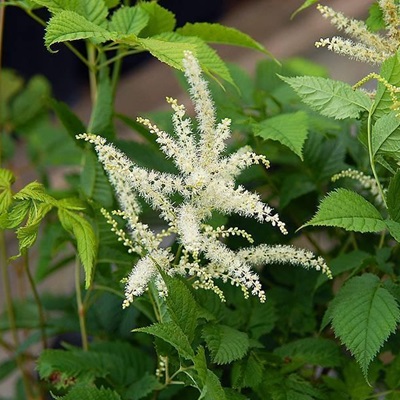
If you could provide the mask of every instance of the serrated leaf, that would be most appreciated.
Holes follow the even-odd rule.
[[[302,226],[329,226],[343,228],[349,231],[364,232],[376,232],[384,230],[386,226],[380,213],[374,206],[357,193],[346,189],[339,189],[328,194],[321,202],[318,210],[314,217],[307,223]]]
[[[91,38],[96,39],[99,43],[106,41],[115,39],[119,36],[109,31],[102,27],[90,21],[81,15],[73,11],[63,11],[53,16],[49,21],[46,29],[45,40],[45,44],[48,50],[51,51],[51,46],[56,43],[75,40],[86,39]]]
[[[216,324],[208,324],[203,327],[202,337],[204,338],[207,346],[211,353],[212,361],[218,364],[226,364],[244,357],[248,350],[249,346],[249,340],[248,335],[244,332],[239,331],[226,325]]]
[[[395,299],[389,291],[383,287],[381,282],[377,276],[368,273],[361,276],[350,279],[339,291],[330,306],[331,310],[332,325],[336,336],[338,336],[342,342],[352,353],[361,367],[365,377],[367,377],[368,367],[371,362],[377,353],[389,336],[395,329],[400,319],[400,311],[397,303]]]
[[[83,385],[74,385],[66,396],[56,397],[57,400],[121,400],[120,395],[116,392],[110,389],[104,388],[99,388],[92,386],[81,384]]]
[[[259,359],[255,355],[254,353],[250,353],[250,355],[244,359],[239,361],[234,364],[232,372],[232,381],[233,387],[238,388],[256,387],[260,384],[265,373],[263,366]]]
[[[391,178],[386,196],[388,211],[391,219],[397,222],[400,222],[400,203],[398,200],[400,197],[400,170],[398,170],[395,175]]]
[[[323,367],[336,367],[340,365],[341,359],[341,355],[337,344],[333,341],[327,339],[317,338],[304,338],[302,339],[295,340],[276,349],[273,353],[282,357],[283,358],[288,357],[295,363],[299,363],[299,366],[307,364],[319,365]]]
[[[400,118],[398,118],[394,112],[391,112],[378,119],[372,128],[372,152],[373,156],[384,154],[388,154],[395,157],[395,160],[399,158],[398,154],[400,150]]]
[[[72,235],[76,241],[78,254],[85,272],[85,285],[87,289],[90,285],[92,280],[94,267],[97,251],[97,247],[98,245],[96,236],[92,227],[86,219],[78,214],[67,209],[59,208],[58,211],[58,216],[64,229]]]
[[[150,334],[159,338],[172,345],[178,352],[183,358],[191,360],[194,356],[194,353],[188,338],[184,333],[180,327],[171,321],[172,322],[160,323],[156,323],[147,327],[140,328],[132,330],[135,332],[141,332]]]
[[[162,37],[158,36],[155,38],[137,38],[133,43],[128,37],[124,42],[128,44],[132,44],[136,45],[139,43],[144,50],[148,51],[155,57],[160,61],[165,63],[170,66],[179,70],[183,70],[182,61],[184,57],[184,51],[189,50],[196,54],[195,47],[193,44],[188,43],[184,43],[174,42]]]
[[[15,182],[15,178],[11,171],[6,169],[0,168],[0,214],[4,213],[8,209],[12,202],[13,192],[12,194],[11,185]]]
[[[326,78],[306,76],[298,77],[281,77],[282,80],[289,84],[306,104],[316,111],[325,116],[337,119],[355,118],[359,117],[360,112],[369,110],[372,104],[371,99],[365,94],[358,90],[354,90],[351,86],[346,83]]]
[[[169,314],[174,322],[179,326],[188,338],[190,342],[194,339],[194,333],[197,326],[197,320],[202,317],[208,320],[213,318],[213,316],[205,310],[201,308],[194,298],[187,286],[181,281],[175,278],[171,278],[165,275],[165,281],[169,294],[166,299]]]
[[[393,102],[391,94],[387,88],[386,85],[379,81],[374,101],[374,113],[373,115],[374,119],[377,119],[392,111]],[[395,55],[385,60],[381,67],[380,74],[388,83],[394,86],[399,86],[400,82],[400,54],[396,53]]]
[[[139,5],[148,15],[149,19],[148,23],[146,27],[141,33],[141,37],[149,37],[165,32],[169,32],[174,30],[176,23],[176,19],[174,14],[170,11],[161,6],[156,2],[140,2]]]
[[[214,43],[231,45],[240,46],[253,49],[264,53],[269,54],[265,47],[246,34],[234,28],[221,25],[217,23],[198,22],[196,23],[186,23],[182,28],[178,28],[176,32],[185,36],[195,36],[209,43]]]
[[[302,111],[294,113],[281,114],[277,116],[267,119],[254,126],[254,134],[260,136],[264,139],[270,139],[278,141],[289,148],[303,160],[302,149],[308,134],[308,118],[306,113]]]
[[[84,0],[86,1],[78,0],[35,0],[35,2],[47,8],[54,14],[56,14],[65,11],[71,11],[75,12],[84,17],[88,20],[96,24],[101,24],[106,18],[108,14],[108,11],[104,0]]]
[[[144,398],[148,396],[148,395],[156,390],[162,390],[162,385],[155,376],[147,373],[144,376],[135,382],[126,390],[125,394],[125,398],[132,400],[139,400]]]
[[[150,18],[148,13],[139,6],[134,6],[132,7],[123,7],[116,10],[113,14],[109,25],[109,29],[120,33],[129,35],[130,34],[139,35],[141,31],[145,28]]]
[[[373,3],[369,8],[368,13],[368,17],[365,22],[368,28],[371,32],[377,32],[381,30],[385,29],[385,24],[383,16],[383,12],[378,3]]]
[[[391,219],[386,219],[385,222],[386,225],[389,231],[389,232],[396,241],[400,243],[400,223],[395,221],[389,220]]]
[[[191,50],[198,60],[203,70],[207,73],[213,76],[217,76],[225,80],[235,86],[235,84],[226,65],[216,52],[216,51],[199,38],[192,36],[183,36],[173,32],[169,32],[156,36],[156,38],[170,42],[170,46],[181,45],[187,46],[186,50]],[[182,62],[183,56],[179,61],[179,65],[178,69],[183,69]]]
[[[207,369],[206,379],[203,386],[199,400],[203,399],[206,400],[227,400],[226,396],[219,379],[211,370]]]
[[[227,400],[225,393],[217,376],[211,371],[207,367],[207,363],[203,346],[199,346],[197,353],[193,360],[196,372],[198,372],[191,379],[195,379],[198,386],[201,390],[201,393],[199,399],[210,400]]]

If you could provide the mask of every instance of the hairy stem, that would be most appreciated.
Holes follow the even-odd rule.
[[[86,326],[86,322],[85,318],[86,310],[82,300],[81,282],[80,267],[80,262],[77,257],[75,265],[75,282],[76,298],[80,330],[82,345],[83,350],[88,351],[88,338]]]

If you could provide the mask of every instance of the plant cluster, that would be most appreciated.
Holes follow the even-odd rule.
[[[24,83],[15,71],[1,70],[0,127],[0,236],[2,287],[6,304],[0,318],[0,348],[9,355],[0,365],[0,380],[19,371],[13,399],[111,400],[182,399],[237,400],[315,399],[328,400],[400,398],[400,365],[398,325],[400,321],[399,251],[400,233],[400,119],[399,115],[400,67],[399,42],[400,6],[397,0],[380,0],[372,3],[366,22],[353,20],[327,6],[317,5],[319,11],[350,38],[321,39],[316,45],[381,67],[352,86],[329,78],[324,68],[302,58],[276,62],[264,47],[242,32],[219,24],[196,23],[177,28],[174,14],[154,1],[82,0],[6,0],[0,9],[3,14],[9,5],[20,8],[45,27],[45,44],[50,52],[65,45],[87,66],[93,107],[89,122],[82,122],[68,105],[52,98],[50,84],[41,76]],[[160,112],[135,119],[116,113],[114,101],[124,58],[144,51],[177,70],[177,77],[189,92],[194,108],[194,118],[176,99],[166,98],[173,114]],[[265,53],[267,58],[258,64],[254,78],[235,65],[227,65],[210,46],[212,42],[240,46]],[[43,292],[38,285],[62,272],[74,275],[75,285],[71,293]],[[26,183],[14,163],[17,147],[22,145],[38,180]],[[124,123],[136,133],[134,140],[118,139],[115,121]],[[65,167],[63,190],[53,185],[52,175],[59,166]],[[31,290],[15,290],[11,269],[21,270],[19,286],[26,282]],[[44,22],[36,11],[45,6],[51,18]],[[377,90],[368,93],[362,86],[373,79]],[[319,1],[307,0],[299,11]],[[78,40],[86,44],[85,52],[75,45]],[[15,239],[19,250],[10,250]]]

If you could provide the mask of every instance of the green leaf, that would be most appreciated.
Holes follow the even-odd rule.
[[[235,388],[257,387],[261,382],[265,373],[264,369],[262,364],[255,354],[251,352],[248,357],[239,361],[234,364],[232,372],[232,383]]]
[[[235,86],[235,84],[225,63],[218,55],[214,49],[213,49],[200,39],[192,36],[183,36],[173,32],[158,35],[156,38],[169,41],[170,42],[170,46],[181,45],[187,46],[185,50],[191,50],[198,60],[203,70],[208,74],[214,76],[218,76]],[[179,69],[183,69],[182,63],[183,55],[179,62]]]
[[[84,17],[91,22],[97,24],[101,24],[106,18],[108,14],[108,11],[104,0],[84,0],[86,1],[78,0],[35,0],[35,2],[41,5],[46,7],[54,14],[56,14],[65,11],[71,11],[75,12]]]
[[[15,182],[15,178],[11,171],[6,169],[0,168],[0,214],[4,213],[8,209],[12,202],[13,194],[11,188],[12,184]]]
[[[385,222],[389,232],[396,241],[400,243],[400,223],[395,221],[389,220],[391,219],[386,219]]]
[[[0,363],[0,381],[1,381],[12,373],[17,369],[17,363],[15,359],[6,359],[6,360]]]
[[[180,43],[177,41],[169,40],[172,38],[165,38],[161,36],[157,36],[156,38],[138,38],[133,41],[129,38],[123,41],[126,43],[135,45],[140,44],[144,50],[148,51],[155,57],[160,61],[165,63],[170,66],[179,70],[183,70],[182,61],[184,57],[184,51],[189,50],[196,54],[194,45],[188,42],[184,43]]]
[[[164,8],[157,3],[158,2],[140,2],[139,5],[148,15],[149,19],[148,23],[146,27],[141,33],[141,37],[150,37],[165,32],[169,32],[174,30],[176,23],[176,19],[174,14],[168,10]]]
[[[114,139],[115,135],[113,125],[114,99],[112,87],[107,68],[105,68],[100,71],[97,89],[97,94],[89,126],[90,132],[102,136],[108,140]]]
[[[391,112],[378,119],[372,128],[372,152],[373,156],[383,154],[393,155],[395,159],[399,159],[400,143],[400,118],[398,118],[394,112]]]
[[[118,393],[110,389],[104,388],[98,388],[94,386],[90,386],[86,384],[79,385],[74,385],[68,393],[67,395],[60,397],[56,397],[57,400],[122,400]]]
[[[306,364],[318,365],[327,368],[340,366],[341,360],[341,355],[338,347],[334,341],[320,338],[306,338],[295,340],[276,349],[274,353],[282,357],[283,359],[287,357],[291,359],[291,362],[298,364],[299,367]]]
[[[95,201],[104,207],[108,208],[112,206],[114,197],[113,196],[113,190],[102,167],[93,151],[89,150],[85,152],[83,168],[80,178],[81,189],[86,197]]]
[[[378,3],[372,3],[368,11],[368,17],[365,22],[369,30],[373,32],[377,32],[386,28],[383,16],[383,12]]]
[[[51,98],[50,104],[53,109],[57,115],[62,124],[65,128],[70,136],[75,140],[75,135],[86,132],[86,128],[82,121],[79,118],[66,103],[52,99]],[[82,146],[85,144],[77,142]]]
[[[292,13],[291,18],[293,18],[300,12],[308,8],[319,1],[320,0],[305,0],[303,4]]]
[[[51,94],[51,88],[47,79],[42,76],[34,76],[29,81],[25,89],[19,93],[12,101],[10,109],[10,118],[14,126],[14,129],[19,130],[33,121],[44,112]]]
[[[378,82],[378,85],[374,101],[374,113],[373,115],[374,119],[378,119],[392,111],[393,101],[390,93],[387,88],[382,82]],[[383,63],[381,67],[380,74],[387,82],[394,86],[400,86],[400,54],[396,53],[395,55],[389,58]]]
[[[396,174],[391,178],[386,196],[388,211],[391,219],[397,222],[400,222],[400,203],[398,200],[400,197],[400,170],[397,170]]]
[[[115,39],[119,36],[114,33],[110,32],[104,28],[90,21],[81,15],[73,11],[63,11],[56,14],[49,20],[46,30],[45,39],[45,44],[48,50],[51,51],[51,46],[56,43],[75,40],[92,38],[101,43],[102,42]]]
[[[202,317],[208,320],[214,317],[210,313],[200,307],[200,306],[195,300],[189,289],[183,282],[176,278],[171,278],[165,275],[164,279],[168,289],[169,294],[166,299],[169,314],[174,322],[179,326],[188,338],[190,342],[194,339],[194,333],[197,326],[197,320]]]
[[[285,175],[282,182],[282,186],[280,188],[280,209],[282,209],[288,205],[291,201],[316,190],[316,185],[309,176],[303,173],[290,173]]]
[[[37,238],[39,226],[41,221],[45,216],[52,208],[54,206],[44,203],[39,204],[33,204],[31,207],[30,212],[34,212],[34,216],[28,219],[28,221],[26,225],[17,229],[17,237],[19,241],[19,250],[21,254],[27,249],[31,247],[35,242]]]
[[[160,323],[156,323],[147,327],[140,328],[132,330],[135,332],[142,332],[147,333],[159,338],[172,345],[178,352],[182,357],[189,360],[193,359],[194,353],[188,338],[182,330],[178,325],[171,321],[172,322]]]
[[[183,27],[176,30],[177,33],[184,36],[194,36],[199,38],[206,42],[211,43],[225,44],[229,45],[240,46],[253,49],[268,54],[267,50],[263,46],[248,35],[234,28],[229,27],[216,23],[197,22],[199,23],[186,23]]]
[[[156,376],[146,373],[144,376],[135,382],[126,390],[125,394],[125,398],[131,400],[138,400],[142,399],[146,397],[151,393],[156,390],[161,390],[162,386],[156,377]]]
[[[264,303],[261,303],[257,300],[250,308],[250,312],[248,318],[247,330],[251,339],[259,339],[263,335],[270,333],[273,329],[278,318],[277,311],[274,302],[270,300]]]
[[[254,134],[260,136],[264,139],[270,139],[278,141],[289,148],[303,160],[302,149],[308,133],[308,118],[306,113],[302,111],[297,111],[299,112],[282,114],[265,120],[254,126]]]
[[[376,232],[384,230],[386,227],[382,217],[378,210],[370,203],[357,193],[346,189],[339,189],[330,193],[323,199],[315,216],[307,223],[302,226],[328,226],[344,228],[349,231],[364,232]]]
[[[368,273],[361,276],[350,279],[339,291],[330,306],[331,311],[332,325],[336,335],[355,357],[361,368],[365,377],[367,377],[368,369],[369,365],[391,333],[396,329],[397,324],[400,320],[400,311],[396,300],[386,288],[382,287],[382,283],[377,276]]]
[[[145,28],[150,18],[148,13],[139,6],[134,6],[132,7],[123,7],[116,10],[113,14],[109,25],[109,29],[116,32],[129,35],[130,34],[139,35],[141,31]]]
[[[371,258],[371,254],[364,251],[359,250],[355,250],[348,253],[341,254],[335,258],[330,261],[329,266],[333,277],[338,276],[344,272],[349,271],[355,271],[360,268]],[[316,287],[318,287],[330,279],[324,274],[320,274],[317,281]]]
[[[289,84],[306,104],[316,111],[325,116],[337,119],[357,118],[362,111],[368,111],[372,104],[371,99],[365,94],[358,90],[354,90],[351,86],[346,83],[326,78],[305,76],[297,77],[281,77],[282,80]]]
[[[203,346],[199,346],[198,351],[193,360],[195,368],[197,374],[192,377],[196,380],[197,385],[201,390],[201,394],[199,399],[210,400],[227,400],[224,390],[221,385],[221,383],[217,376],[211,371],[207,367],[207,363]]]
[[[98,245],[96,236],[92,227],[88,221],[78,214],[67,209],[59,208],[58,211],[58,216],[63,227],[67,231],[76,239],[78,254],[85,271],[85,285],[87,289],[90,285],[92,280]]]
[[[244,357],[249,348],[249,339],[247,334],[225,325],[217,324],[209,324],[204,326],[202,335],[211,353],[212,361],[218,364],[226,364]]]

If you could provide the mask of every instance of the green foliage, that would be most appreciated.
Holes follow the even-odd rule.
[[[379,211],[370,203],[357,193],[344,189],[338,189],[332,192],[322,201],[316,214],[305,226],[309,225],[316,226],[329,226],[340,227],[350,231],[365,232],[378,232],[384,230],[386,226]]]
[[[6,5],[21,8],[45,26],[45,46],[54,53],[64,43],[89,69],[92,106],[89,120],[81,120],[70,106],[53,98],[48,80],[37,75],[26,82],[14,71],[2,70],[0,108],[0,266],[7,309],[0,312],[0,350],[5,349],[10,357],[0,363],[0,381],[19,370],[23,377],[16,386],[15,399],[52,397],[56,399],[123,400],[160,399],[255,400],[363,400],[374,397],[398,398],[400,371],[398,323],[400,319],[399,251],[400,235],[400,197],[398,89],[400,85],[400,57],[398,52],[383,63],[378,75],[369,76],[354,86],[331,79],[324,67],[299,58],[277,62],[259,42],[237,30],[217,23],[193,22],[177,28],[175,15],[156,1],[123,2],[116,0],[9,0]],[[160,268],[160,280],[123,310],[125,276],[144,254],[128,252],[129,240],[141,235],[128,220],[136,216],[113,215],[117,225],[110,226],[101,211],[119,208],[112,188],[94,153],[75,135],[88,132],[102,135],[141,167],[175,174],[177,168],[160,154],[154,133],[129,117],[115,113],[114,106],[123,59],[144,51],[175,69],[182,70],[183,51],[192,50],[208,77],[218,119],[232,118],[232,140],[227,144],[226,155],[247,146],[271,162],[270,170],[256,165],[240,175],[237,190],[251,188],[277,209],[289,232],[283,239],[272,226],[253,224],[249,218],[211,214],[208,221],[214,229],[238,227],[251,233],[254,245],[263,242],[310,247],[330,265],[333,281],[325,275],[280,264],[255,266],[267,298],[264,304],[254,298],[244,299],[240,289],[221,280],[217,287],[227,295],[225,303],[210,290],[194,289],[184,271],[171,275],[185,254],[173,234],[162,243],[171,251],[171,270]],[[209,44],[236,45],[268,55],[269,59],[258,62],[254,78],[235,65],[226,64]],[[70,269],[78,258],[85,272],[84,288],[76,274],[75,290],[69,295],[59,294],[58,282],[72,276]],[[383,9],[373,3],[366,24],[373,33],[384,27]],[[220,234],[222,243],[234,251],[248,244],[245,237],[236,234]],[[25,183],[18,157],[26,147],[29,169],[38,181]],[[142,203],[144,222],[156,232],[166,228]],[[333,175],[349,169],[362,172],[361,178],[330,181]],[[172,124],[168,113],[160,112],[151,116],[167,133]],[[117,139],[120,121],[136,133],[135,140]],[[372,77],[378,81],[375,97],[358,88]],[[32,358],[41,345],[36,363],[39,381],[30,382]],[[201,253],[192,258],[206,274],[211,267]],[[61,185],[54,186],[53,173],[60,166]],[[52,287],[55,294],[43,294],[38,282]],[[50,11],[49,21],[41,21],[40,6]],[[306,0],[292,16],[318,1]],[[113,234],[126,227],[125,238]],[[182,199],[174,195],[170,200],[177,206]],[[61,342],[61,348],[49,348],[54,341]],[[84,40],[86,51],[75,45]],[[159,290],[169,294],[160,298]],[[16,246],[7,247],[16,238]]]
[[[352,87],[346,83],[325,78],[315,77],[292,77],[294,78],[280,77],[291,86],[307,105],[316,111],[320,112],[323,116],[331,117],[336,119],[357,118],[361,112],[369,110],[372,103],[368,96],[358,90],[354,91]]]
[[[352,353],[360,365],[365,376],[367,377],[368,371],[368,367],[378,351],[389,336],[395,330],[397,325],[400,320],[400,311],[396,300],[388,290],[383,287],[381,282],[378,277],[372,274],[365,274],[359,277],[354,277],[345,284],[338,293],[334,300],[330,305],[328,311],[335,333]]]
[[[309,126],[306,112],[300,111],[292,114],[283,114],[267,119],[256,126],[254,134],[261,136],[264,139],[271,139],[276,140],[285,145],[302,159],[303,159],[302,153],[302,149],[308,133],[308,128]]]

